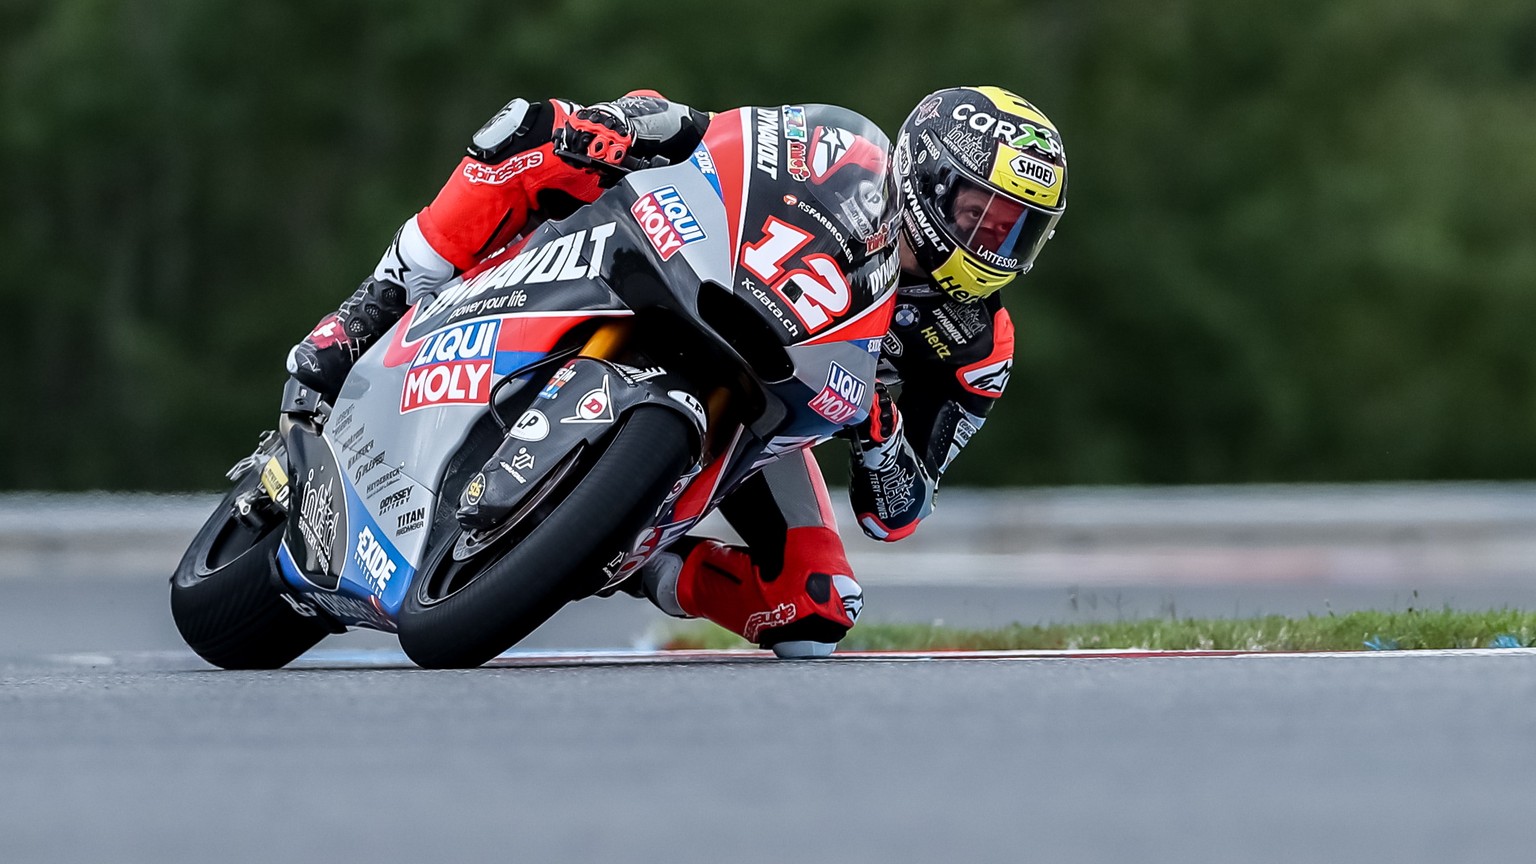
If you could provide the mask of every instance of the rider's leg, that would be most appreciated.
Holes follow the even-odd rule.
[[[863,606],[862,590],[851,574],[819,468],[807,450],[772,463],[724,500],[720,508],[747,546],[732,546],[713,539],[689,537],[653,557],[640,574],[645,593],[663,610],[675,616],[703,617],[785,658],[826,657],[854,624]]]
[[[371,276],[333,313],[325,316],[303,340],[291,349],[287,359],[287,370],[294,379],[334,402],[348,374],[358,358],[393,326],[405,313],[410,304],[426,293],[434,291],[454,275],[455,267],[437,253],[423,236],[414,215],[399,231]]]

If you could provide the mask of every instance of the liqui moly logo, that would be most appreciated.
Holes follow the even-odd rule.
[[[705,233],[674,186],[665,186],[648,193],[638,199],[631,208],[632,214],[662,259],[666,261],[684,245],[706,238]]]
[[[810,408],[834,424],[841,425],[846,423],[860,411],[860,404],[868,386],[864,381],[834,361],[830,369],[826,385],[809,404]]]
[[[423,342],[406,375],[400,410],[405,413],[422,408],[448,404],[484,404],[489,398],[499,325],[499,321],[482,321],[449,328],[430,335]]]

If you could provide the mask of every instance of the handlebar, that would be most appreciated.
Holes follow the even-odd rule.
[[[662,156],[656,156],[648,158],[627,155],[617,164],[594,159],[584,153],[567,150],[557,147],[554,151],[555,155],[577,166],[589,168],[617,180],[632,172],[655,167],[661,167],[671,164],[669,160]]]

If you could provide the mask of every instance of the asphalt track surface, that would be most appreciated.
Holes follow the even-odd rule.
[[[896,660],[875,658],[793,663],[738,657],[672,662],[625,656],[573,666],[517,655],[478,671],[430,672],[409,668],[383,634],[351,634],[328,641],[288,671],[240,674],[212,670],[178,645],[160,579],[50,580],[26,573],[0,582],[0,862],[545,861],[861,861],[1480,862],[1529,860],[1536,836],[1536,659],[1531,653],[1230,658]],[[1140,614],[1290,612],[1445,601],[1474,608],[1529,600],[1515,589],[1449,592],[1225,591],[908,588],[871,589],[871,608],[897,620],[944,616],[956,623]],[[643,603],[620,598],[577,603],[528,643],[529,651],[634,646],[659,620]]]

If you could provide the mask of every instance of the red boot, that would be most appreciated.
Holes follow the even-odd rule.
[[[646,595],[668,614],[705,618],[784,658],[827,657],[854,624],[863,606],[863,591],[852,576],[837,533],[825,527],[807,527],[788,530],[783,567],[776,573],[764,573],[744,547],[726,545],[716,540],[687,538],[672,550],[658,554],[640,573]]]

